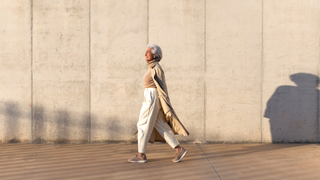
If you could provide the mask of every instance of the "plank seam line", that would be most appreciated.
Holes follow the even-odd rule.
[[[203,153],[207,160],[210,164],[212,168],[215,172],[219,178],[221,180],[222,180],[220,176],[217,171],[216,171],[214,167],[204,152],[201,148],[202,147],[198,146],[199,148],[202,152]]]

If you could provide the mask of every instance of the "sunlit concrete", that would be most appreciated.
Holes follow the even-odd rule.
[[[205,67],[204,50],[204,37],[205,11],[204,0],[193,1],[185,0],[178,1],[164,0],[159,1],[155,0],[149,0],[149,43],[154,43],[160,45],[163,50],[163,58],[160,63],[164,70],[171,103],[181,121],[191,134],[189,137],[178,137],[182,140],[204,142],[204,103],[205,99],[204,94],[204,73]]]
[[[7,0],[0,3],[0,77],[0,142],[70,143],[108,142],[113,141],[132,142],[136,141],[134,135],[143,98],[143,76],[147,69],[144,56],[147,43],[158,43],[163,50],[163,58],[160,63],[165,73],[171,103],[181,121],[191,134],[187,137],[177,136],[178,140],[192,142],[229,142],[233,143],[258,142],[319,142],[320,138],[320,93],[318,84],[320,71],[319,60],[319,24],[320,0],[314,0],[170,0],[31,0]]]
[[[88,123],[89,125],[89,25],[89,2],[85,0],[66,1],[34,0],[33,3],[33,86],[33,141],[40,142],[44,141],[65,142],[70,142],[74,141],[81,142],[88,142],[89,134]]]
[[[261,104],[261,70],[262,60],[261,56],[262,44],[262,0],[247,0],[245,3],[237,0],[218,0],[214,1],[207,1],[206,18],[206,90],[206,116],[205,135],[207,141],[248,142],[260,142],[261,138],[260,120]]]
[[[91,1],[91,83],[91,139],[93,142],[111,140],[133,140],[133,134],[136,130],[136,124],[138,120],[140,108],[143,101],[143,76],[147,68],[144,58],[144,54],[147,43],[147,3],[143,0],[127,0],[123,1],[113,0],[105,1]]]
[[[1,1],[0,8],[1,13],[0,18],[0,76],[0,133],[0,142],[16,141],[25,142],[30,142],[31,138],[31,82],[31,55],[32,57],[31,48],[31,4],[29,0],[15,0],[11,1]]]

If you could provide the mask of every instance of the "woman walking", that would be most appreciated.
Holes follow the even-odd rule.
[[[147,46],[147,49],[145,55],[147,64],[149,68],[143,78],[145,84],[144,97],[144,101],[140,113],[139,120],[137,124],[138,132],[138,154],[134,157],[128,160],[128,162],[135,163],[145,163],[147,159],[145,152],[148,141],[151,142],[158,141],[167,142],[170,146],[176,150],[176,157],[171,161],[178,162],[188,153],[184,148],[180,146],[178,141],[173,134],[181,134],[187,136],[189,135],[189,133],[182,124],[179,120],[171,105],[168,94],[167,88],[166,86],[164,73],[159,63],[162,58],[162,53],[161,49],[158,45],[152,44]]]

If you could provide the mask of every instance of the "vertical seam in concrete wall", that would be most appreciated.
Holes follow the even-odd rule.
[[[261,8],[262,14],[261,13],[262,22],[262,27],[261,32],[262,30],[261,39],[261,59],[260,74],[261,72],[260,81],[260,131],[261,135],[260,139],[261,138],[260,142],[262,143],[263,139],[263,134],[262,124],[263,116],[262,118],[263,111],[262,113],[263,109],[263,74],[264,76],[263,69],[263,53],[264,55],[263,47],[264,49],[263,42],[263,35],[264,37],[263,30],[263,14],[264,16],[263,11],[264,10],[263,8],[264,0],[262,0],[262,7],[261,5],[262,9]]]
[[[149,44],[149,0],[147,0],[147,44]]]
[[[204,127],[203,132],[204,130],[204,137],[203,135],[204,141],[205,143],[206,141],[206,0],[204,0],[204,119],[203,124],[204,122]]]
[[[34,138],[34,132],[33,134],[34,128],[33,105],[33,0],[31,0],[31,7],[30,5],[31,11],[31,38],[30,36],[31,40],[31,47],[30,52],[31,54],[30,58],[31,56],[31,63],[30,61],[31,65],[31,118],[30,116],[31,120],[31,142],[33,142]]]
[[[317,118],[317,141],[319,144],[320,140],[320,132],[319,127],[320,129],[319,124],[320,126],[319,112],[320,114],[319,110],[319,106],[320,108],[319,103],[319,78],[317,83],[318,86],[317,91],[317,112],[316,110],[317,114],[316,116]],[[320,48],[320,38],[318,35],[318,56],[319,54],[318,61],[318,65],[317,70],[318,68],[317,74],[318,79],[319,77],[320,65],[320,50],[319,52]],[[319,23],[320,21],[320,15],[319,17]],[[319,31],[320,29],[320,23],[319,25]]]
[[[91,110],[91,0],[89,0],[89,31],[88,29],[89,37],[89,60],[88,58],[89,62],[89,124],[88,122],[89,126],[88,139],[88,143],[91,143],[91,125],[92,121]]]
[[[317,84],[318,82],[317,97],[317,140],[316,140],[319,144],[320,140],[320,136],[319,123],[320,123],[319,120],[320,122],[319,117],[319,80],[318,80]],[[320,53],[319,53],[318,68],[318,73],[317,75],[319,79],[319,69],[320,57]],[[319,46],[318,47],[319,49]]]

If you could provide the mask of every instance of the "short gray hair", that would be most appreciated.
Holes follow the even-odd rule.
[[[156,55],[156,60],[159,61],[162,59],[162,51],[160,47],[158,45],[154,44],[150,44],[146,46],[148,47],[146,48],[151,48],[151,52]]]

